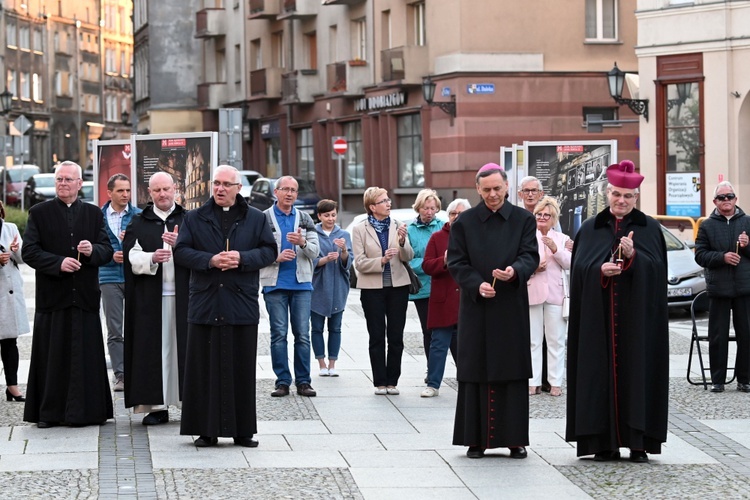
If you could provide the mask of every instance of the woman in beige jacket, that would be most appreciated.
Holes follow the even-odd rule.
[[[390,218],[391,201],[386,190],[378,187],[370,187],[365,191],[363,199],[368,218],[355,226],[352,231],[352,243],[358,279],[357,287],[361,289],[361,301],[366,320],[369,336],[369,352],[376,395],[399,395],[397,385],[401,370],[401,360],[403,349],[403,334],[408,303],[410,279],[405,267],[415,255],[408,239],[406,225]]]

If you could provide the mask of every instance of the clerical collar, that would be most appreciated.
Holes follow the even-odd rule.
[[[231,206],[229,206],[223,207],[225,206],[221,207],[224,212],[228,212],[231,208]]]
[[[154,214],[156,215],[163,220],[166,220],[170,214],[174,211],[176,205],[173,202],[173,205],[166,211],[160,210],[159,208],[154,205],[153,208]]]

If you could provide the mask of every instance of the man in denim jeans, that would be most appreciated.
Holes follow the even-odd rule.
[[[289,395],[292,380],[288,360],[287,337],[290,318],[294,340],[294,380],[299,396],[316,397],[316,391],[311,387],[309,322],[310,318],[313,267],[313,260],[317,257],[319,249],[318,239],[313,220],[309,215],[294,208],[298,192],[298,183],[292,176],[278,178],[274,191],[277,202],[265,212],[278,246],[278,256],[275,262],[262,270],[260,275],[264,298],[270,321],[272,366],[277,378],[271,397],[281,397]]]

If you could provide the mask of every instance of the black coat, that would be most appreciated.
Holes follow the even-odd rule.
[[[617,418],[655,442],[665,442],[667,432],[669,365],[666,244],[658,222],[635,209],[622,220],[622,231],[626,236],[632,229],[635,254],[618,280],[615,294],[601,275],[601,265],[610,259],[616,241],[613,217],[608,209],[585,221],[576,237],[572,256],[570,289],[571,301],[568,331],[567,376],[568,387],[566,441],[578,441],[589,436],[604,436],[605,442],[615,435],[614,429]],[[617,449],[617,442],[610,442],[600,451]],[[614,351],[617,355],[615,371]],[[615,413],[616,402],[620,413]]]
[[[457,377],[460,382],[492,383],[531,378],[529,306],[526,282],[538,267],[539,259],[535,220],[530,212],[505,202],[499,211],[493,213],[483,203],[463,212],[451,227],[448,251],[448,269],[461,290],[458,324],[458,346]],[[492,272],[495,268],[504,269],[512,265],[516,275],[513,280],[506,282],[497,280],[495,284],[496,296],[491,299],[482,298],[478,292],[482,282],[493,283]]]
[[[24,236],[22,255],[24,262],[36,270],[36,311],[43,313],[65,309],[69,307],[77,307],[86,311],[98,313],[100,302],[99,273],[98,268],[112,260],[113,250],[105,230],[102,211],[96,206],[77,200],[69,207],[57,198],[35,205],[29,211],[29,217]],[[93,249],[90,256],[80,255],[81,268],[75,273],[64,273],[59,270],[65,257],[78,258],[77,246],[82,239],[92,242]],[[72,230],[69,230],[69,216],[73,217]]]
[[[226,325],[256,325],[260,322],[258,295],[259,291],[259,270],[275,261],[278,252],[276,242],[265,214],[248,205],[242,196],[237,195],[240,215],[229,231],[230,249],[240,251],[240,268],[227,271],[209,267],[210,258],[226,249],[226,241],[219,222],[214,214],[215,203],[212,197],[205,205],[187,213],[179,230],[179,235],[174,251],[175,264],[191,269],[188,323],[215,326]]]
[[[141,404],[159,405],[163,403],[162,362],[162,265],[160,264],[155,275],[133,274],[129,254],[137,241],[144,252],[152,252],[163,248],[164,221],[153,212],[153,205],[149,204],[142,212],[134,216],[127,228],[123,242],[125,285],[125,387],[125,406],[130,407]],[[187,333],[188,293],[190,270],[175,264],[176,339],[180,393],[182,393]],[[185,212],[179,204],[166,220],[167,231],[174,231],[175,224],[181,228]]]
[[[715,209],[709,217],[701,223],[696,240],[695,251],[695,262],[705,268],[705,278],[709,297],[726,298],[732,298],[750,295],[750,245],[743,248],[737,246],[738,237],[744,231],[750,235],[750,218],[737,206],[736,213],[728,220]],[[724,253],[738,251],[741,256],[740,263],[735,267],[724,262]]]

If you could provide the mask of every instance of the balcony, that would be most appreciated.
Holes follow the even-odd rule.
[[[195,38],[206,38],[222,36],[226,36],[226,11],[223,9],[208,8],[196,12],[196,27]]]
[[[327,70],[326,91],[329,93],[343,93],[346,95],[362,95],[362,88],[372,82],[371,81],[366,61],[355,60],[345,62],[338,62],[327,65]]]
[[[346,5],[350,6],[355,5],[362,3],[363,3],[367,0],[323,0],[322,6],[323,5]]]
[[[300,0],[281,0],[282,4],[282,12],[278,15],[277,19],[300,19],[302,20],[313,17],[317,15],[317,9],[318,1]]]
[[[275,19],[280,13],[280,0],[249,0],[249,10],[248,19]]]
[[[281,104],[312,104],[314,101],[314,96],[322,93],[317,70],[299,70],[282,75],[282,99]]]
[[[417,84],[421,85],[423,76],[429,72],[427,46],[404,46],[381,51],[382,73],[382,81],[393,81],[398,80],[406,84]]]
[[[198,107],[205,109],[219,109],[227,99],[227,84],[223,82],[221,83],[203,83],[198,85],[198,94],[197,92]]]
[[[284,70],[283,68],[265,68],[251,71],[250,72],[250,89],[251,99],[261,99],[265,98],[274,99],[278,99],[282,97],[281,88],[281,76]]]

